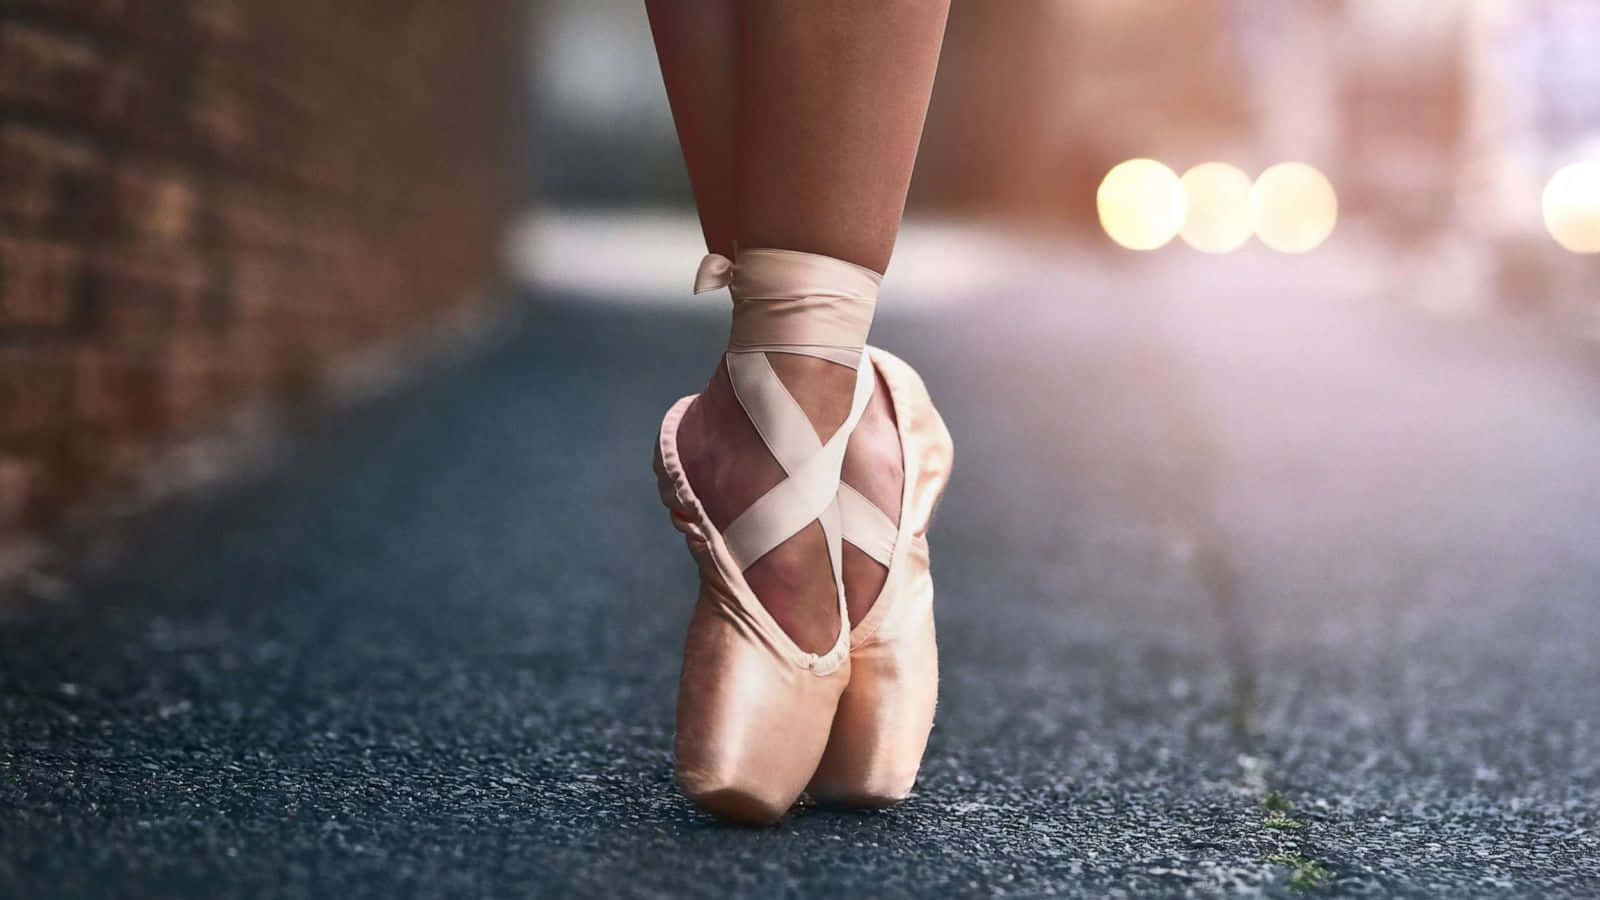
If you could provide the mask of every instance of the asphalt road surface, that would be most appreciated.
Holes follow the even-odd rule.
[[[721,343],[723,310],[537,298],[483,353],[312,430],[286,465],[213,496],[145,514],[122,560],[64,592],[7,609],[0,630],[0,896],[66,896],[917,895],[1600,896],[1600,373],[1586,349],[1493,320],[1440,321],[1397,307],[1398,286],[1355,288],[1259,259],[1228,282],[1200,260],[1170,277],[1041,278],[943,308],[883,313],[874,339],[921,367],[957,441],[957,472],[932,534],[944,676],[939,719],[915,795],[891,812],[841,812],[805,806],[768,831],[718,826],[675,792],[669,751],[679,646],[693,597],[693,568],[655,498],[648,453],[661,410],[702,381]]]

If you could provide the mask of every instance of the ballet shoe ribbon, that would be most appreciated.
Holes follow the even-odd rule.
[[[727,287],[731,283],[733,272],[733,261],[727,257],[717,253],[709,253],[702,259],[695,276],[693,286],[693,294],[705,293]]]

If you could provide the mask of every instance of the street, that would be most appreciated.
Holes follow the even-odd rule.
[[[649,450],[662,410],[704,382],[724,338],[725,301],[616,303],[549,292],[527,298],[492,345],[403,389],[312,427],[286,464],[215,495],[150,511],[121,560],[58,597],[11,610],[0,626],[0,895],[372,896],[842,894],[1589,896],[1600,894],[1600,356],[1501,319],[1438,319],[1397,301],[1406,283],[1343,277],[1337,264],[1262,253],[1217,260],[1176,252],[1076,279],[1071,268],[1018,274],[959,302],[898,310],[888,286],[873,340],[920,368],[956,440],[956,473],[931,535],[943,669],[939,715],[915,795],[885,813],[801,808],[770,831],[721,827],[675,791],[670,754],[679,647],[694,595],[694,570],[655,495]]]

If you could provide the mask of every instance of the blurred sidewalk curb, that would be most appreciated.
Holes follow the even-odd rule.
[[[703,306],[708,300],[691,294],[690,285],[697,266],[706,250],[696,218],[689,211],[549,211],[528,215],[510,229],[506,245],[506,267],[517,283],[595,301]],[[1033,243],[991,228],[957,223],[911,220],[903,226],[880,298],[895,308],[926,309],[967,302],[982,292],[1002,291],[1029,278],[1044,257]]]

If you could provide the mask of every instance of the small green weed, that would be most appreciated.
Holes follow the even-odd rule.
[[[1271,811],[1263,823],[1265,827],[1280,830],[1294,831],[1304,828],[1304,823],[1278,811]]]
[[[1326,867],[1294,850],[1282,849],[1264,858],[1266,862],[1288,867],[1290,875],[1288,885],[1293,890],[1300,893],[1308,892],[1322,885],[1331,877],[1331,873]],[[1282,832],[1293,832],[1306,828],[1305,823],[1292,817],[1288,813],[1293,804],[1278,791],[1271,791],[1260,803],[1266,811],[1266,816],[1262,823],[1263,827]]]
[[[1297,893],[1309,891],[1325,883],[1331,875],[1328,869],[1296,852],[1278,852],[1265,857],[1266,862],[1284,866],[1290,870],[1288,886]]]

